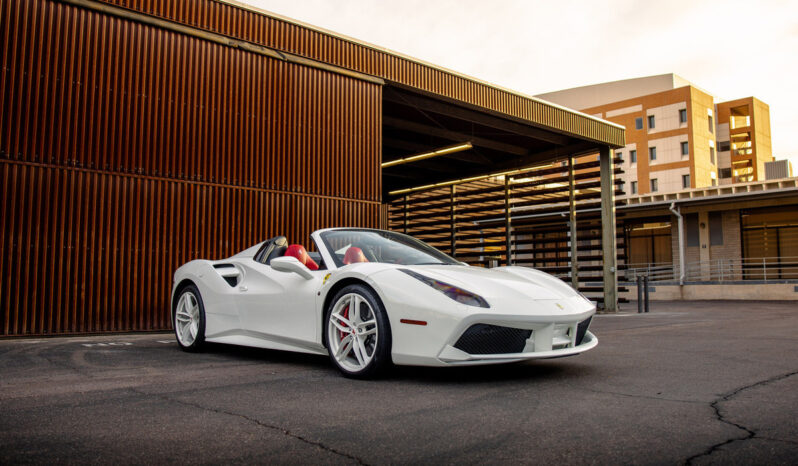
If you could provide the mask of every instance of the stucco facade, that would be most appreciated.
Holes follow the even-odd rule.
[[[619,176],[625,181],[625,190],[628,195],[674,192],[687,189],[761,180],[765,179],[764,163],[772,160],[770,136],[769,106],[753,97],[718,103],[711,94],[674,74],[662,75],[611,82],[542,94],[537,97],[575,108],[586,113],[626,126],[627,143],[625,147],[616,151],[624,160],[624,174]]]

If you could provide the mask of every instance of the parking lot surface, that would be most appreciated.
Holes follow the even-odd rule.
[[[601,341],[596,349],[575,357],[498,366],[441,369],[397,367],[383,380],[355,381],[341,377],[325,357],[211,344],[203,354],[180,352],[171,334],[135,334],[0,341],[0,463],[123,463],[194,463],[455,464],[467,463],[628,464],[791,464],[798,455],[798,302],[654,302],[650,314],[637,315],[629,304],[621,314],[597,316],[591,328]]]

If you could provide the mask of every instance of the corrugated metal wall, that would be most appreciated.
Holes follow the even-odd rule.
[[[288,63],[48,0],[2,0],[0,14],[0,109],[0,202],[2,229],[0,240],[0,335],[168,329],[168,301],[172,270],[190,258],[224,258],[269,236],[285,233],[292,241],[306,242],[312,229],[337,225],[381,226],[387,213],[380,203],[381,86]]]
[[[624,146],[624,129],[492,86],[413,60],[254,11],[215,0],[99,0],[194,27],[375,76],[537,123],[576,136],[619,146]]]

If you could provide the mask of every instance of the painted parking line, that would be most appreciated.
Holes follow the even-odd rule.
[[[92,347],[118,347],[131,346],[134,344],[130,342],[103,342],[101,343],[83,343],[82,346],[91,348]]]
[[[99,347],[97,348],[110,347],[120,347],[135,346],[134,342],[124,341],[119,341],[109,342],[105,342],[89,343],[82,343],[81,345],[88,348],[92,348]],[[174,344],[176,340],[155,340],[156,343],[165,344]]]

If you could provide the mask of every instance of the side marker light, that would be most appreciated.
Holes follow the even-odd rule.
[[[406,324],[415,325],[426,326],[428,322],[424,321],[415,320],[407,319],[400,319],[400,322]]]

